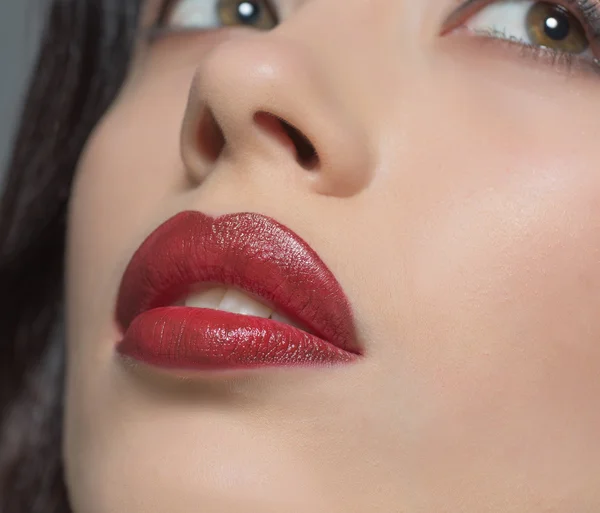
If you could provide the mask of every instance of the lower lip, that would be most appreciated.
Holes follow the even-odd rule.
[[[263,318],[243,315],[218,310],[175,306],[152,309],[138,315],[128,328],[123,339],[117,346],[118,351],[123,355],[153,366],[176,369],[211,370],[247,369],[265,367],[318,366],[335,364],[350,363],[356,360],[357,355],[341,349],[315,336],[289,325]]]

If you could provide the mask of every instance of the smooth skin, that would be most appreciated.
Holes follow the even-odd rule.
[[[75,513],[485,513],[591,513],[600,511],[600,169],[598,159],[600,77],[584,65],[568,68],[549,59],[527,57],[519,46],[458,29],[442,34],[444,21],[459,4],[456,0],[278,0],[282,24],[269,32],[240,27],[167,33],[151,41],[144,35],[160,9],[158,0],[147,1],[135,56],[124,88],[91,137],[79,165],[69,213],[67,265],[68,376],[65,430],[67,483]],[[120,333],[113,319],[118,287],[127,262],[144,238],[166,219],[186,209],[214,215],[256,211],[284,223],[307,241],[334,272],[351,302],[364,355],[358,364],[330,369],[292,369],[180,376],[124,362],[114,352]],[[316,148],[320,161],[316,169],[303,168],[283,139],[254,119],[258,111],[280,116],[303,132]],[[227,141],[219,154],[215,140],[196,136],[204,108],[210,108]]]

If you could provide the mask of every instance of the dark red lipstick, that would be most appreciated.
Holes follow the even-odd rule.
[[[189,211],[178,214],[157,228],[142,244],[131,259],[121,282],[116,312],[117,321],[125,335],[116,347],[121,354],[154,366],[185,369],[213,370],[278,366],[305,366],[352,362],[360,355],[349,302],[334,276],[311,247],[297,235],[273,219],[254,213],[234,214],[213,218],[198,212]],[[305,327],[306,331],[285,323],[265,318],[213,309],[171,305],[187,296],[193,288],[203,284],[236,288],[268,305]]]

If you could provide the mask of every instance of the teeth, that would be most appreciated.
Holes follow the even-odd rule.
[[[217,309],[244,315],[249,315],[267,318],[270,316],[273,311],[274,310],[251,298],[242,292],[234,289],[228,289]]]
[[[189,307],[206,308],[216,309],[244,315],[250,315],[260,317],[268,318],[274,310],[257,301],[242,292],[235,289],[230,289],[222,287],[216,287],[201,292],[193,293],[185,299],[184,305]]]
[[[201,308],[207,308],[218,309],[221,302],[228,290],[224,287],[215,287],[201,292],[193,293],[185,299],[184,304],[185,306]]]
[[[270,315],[270,319],[276,321],[286,324],[294,326],[301,329],[305,329],[304,327],[298,324],[298,323],[286,316],[277,312],[273,312],[271,316]]]
[[[284,315],[275,311],[271,308],[252,298],[240,290],[223,287],[213,287],[199,292],[193,292],[184,300],[178,303],[187,307],[206,308],[215,309],[243,315],[248,315],[270,319],[275,321],[294,326],[301,329],[306,330],[306,328]]]

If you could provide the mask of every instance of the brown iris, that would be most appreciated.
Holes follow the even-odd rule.
[[[562,6],[546,2],[537,2],[530,9],[527,15],[526,23],[528,34],[533,44],[569,53],[578,54],[582,53],[590,46],[585,30],[575,16]]]
[[[268,30],[274,28],[278,23],[277,15],[268,0],[219,0],[217,7],[218,16],[223,26],[230,26],[243,25],[262,30]]]

